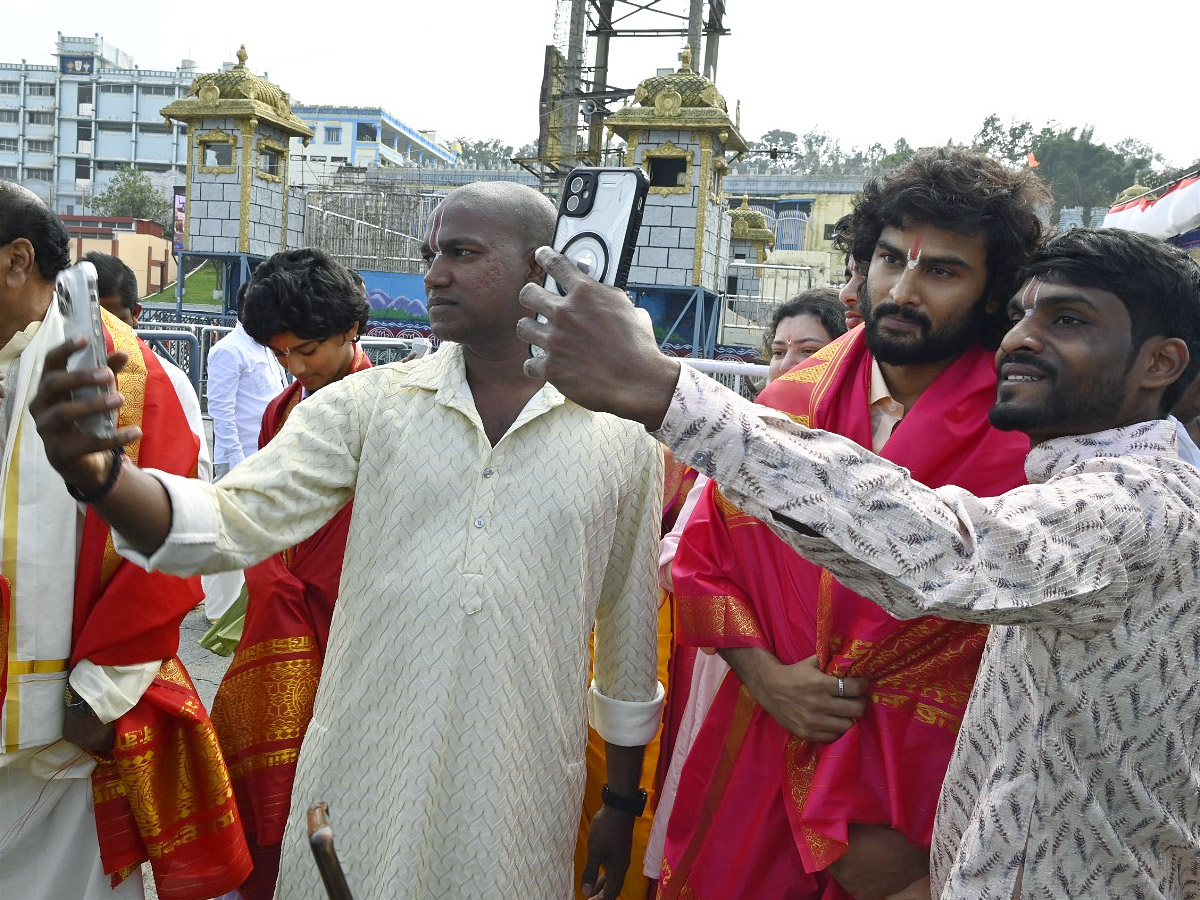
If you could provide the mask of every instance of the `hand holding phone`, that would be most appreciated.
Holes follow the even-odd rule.
[[[67,362],[67,371],[107,367],[107,349],[101,316],[96,271],[90,262],[83,261],[61,271],[56,278],[56,300],[63,318],[65,337],[69,339],[81,334],[89,341],[84,347],[71,354]],[[108,413],[95,413],[78,420],[78,427],[98,438],[112,438],[116,427],[116,411]],[[72,393],[72,399],[81,399],[104,392],[99,385],[75,389]]]
[[[635,167],[619,167],[607,168],[582,167],[572,170],[565,180],[552,247],[568,258],[584,273],[599,282],[621,288],[625,286],[636,246],[649,183],[642,169]],[[546,289],[565,296],[565,292],[548,274],[544,283]],[[531,346],[531,355],[540,355],[541,349]]]

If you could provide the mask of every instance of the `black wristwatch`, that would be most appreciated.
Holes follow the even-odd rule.
[[[65,687],[64,692],[64,703],[67,709],[76,716],[83,718],[93,715],[93,710],[85,699],[79,695],[68,682]]]
[[[602,803],[619,811],[639,817],[644,813],[648,795],[646,789],[639,789],[635,796],[626,796],[614,793],[606,783],[602,790]]]

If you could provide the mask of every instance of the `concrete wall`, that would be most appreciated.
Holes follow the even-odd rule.
[[[132,269],[137,278],[139,298],[160,290],[175,279],[176,271],[171,242],[164,238],[132,232],[116,232],[112,238],[73,238],[71,244],[72,262],[76,262],[89,252],[98,252],[116,256]]]

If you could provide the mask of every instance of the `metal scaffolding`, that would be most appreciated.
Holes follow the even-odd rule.
[[[680,36],[690,45],[693,60],[703,59],[702,74],[715,81],[720,36],[730,33],[724,23],[726,0],[557,0],[553,44],[548,44],[539,107],[538,156],[513,160],[537,176],[547,194],[576,165],[606,165],[604,126],[609,104],[632,96],[635,89],[609,84],[610,49],[613,38]],[[584,65],[590,49],[594,50],[591,66]]]

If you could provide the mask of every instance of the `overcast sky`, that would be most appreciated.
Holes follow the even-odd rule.
[[[1111,144],[1130,136],[1148,143],[1177,166],[1200,158],[1200,131],[1195,116],[1197,74],[1193,16],[1183,1],[1150,0],[1121,4],[1050,0],[983,3],[972,0],[816,2],[801,0],[727,0],[728,36],[722,39],[717,84],[731,106],[741,100],[743,134],[753,140],[769,129],[826,131],[848,149],[878,141],[889,147],[901,136],[915,146],[970,140],[985,117],[1095,126],[1095,139]],[[382,107],[413,127],[436,130],[440,137],[500,138],[517,146],[535,139],[544,46],[553,41],[556,0],[454,0],[450,2],[337,3],[319,2],[204,4],[134,0],[108,4],[67,0],[39,4],[26,0],[0,31],[0,62],[52,63],[57,34],[101,35],[147,69],[174,69],[184,57],[196,60],[201,71],[213,71],[245,42],[252,71],[266,73],[298,102]],[[613,41],[610,83],[629,88],[661,67],[675,67],[681,41],[626,38]],[[688,0],[664,0],[664,8],[686,14]],[[643,28],[651,14],[642,12],[624,24]]]

